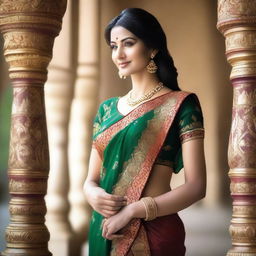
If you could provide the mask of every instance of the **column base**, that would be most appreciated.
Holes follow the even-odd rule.
[[[228,251],[227,256],[256,256],[256,247],[251,248],[249,247],[240,247],[236,248],[233,248]]]
[[[52,256],[52,253],[46,248],[28,249],[23,249],[9,248],[5,248],[7,249],[0,254],[2,256]]]

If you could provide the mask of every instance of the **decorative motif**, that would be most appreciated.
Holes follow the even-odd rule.
[[[18,180],[10,179],[9,185],[9,189],[12,194],[20,193],[23,194],[31,193],[34,194],[46,194],[47,184],[46,180],[41,180],[37,179],[33,180]]]
[[[47,243],[49,239],[50,236],[46,228],[46,226],[43,230],[41,225],[29,225],[31,226],[25,225],[27,226],[20,226],[20,228],[10,229],[12,227],[7,228],[6,233],[6,239],[7,243],[17,243],[17,248],[19,243],[37,244],[39,240],[43,243]]]
[[[228,154],[228,158],[230,169],[229,175],[231,180],[230,188],[233,200],[233,214],[230,229],[230,233],[232,240],[232,247],[227,254],[229,256],[252,256],[256,255],[256,251],[255,247],[256,241],[256,181],[255,177],[256,161],[255,155],[256,155],[256,93],[255,87],[256,69],[255,57],[256,51],[256,33],[255,29],[256,25],[256,0],[218,0],[218,22],[217,26],[226,38],[226,48],[227,60],[232,66],[231,76],[230,76],[234,89],[232,123],[230,135]]]
[[[35,45],[38,45],[39,49],[48,53],[51,53],[53,45],[53,41],[51,40],[51,36],[41,34],[37,34],[27,31],[26,33],[22,32],[12,32],[4,34],[4,50],[8,50],[8,51],[17,49],[17,47],[22,48],[32,48],[32,50]],[[15,55],[18,56],[20,55]]]
[[[256,49],[256,34],[252,31],[248,31],[241,29],[241,31],[233,31],[229,33],[226,33],[226,49],[227,51],[240,49]]]
[[[232,195],[233,193],[235,194],[239,193],[240,194],[256,194],[256,182],[254,181],[250,181],[252,182],[231,182],[230,188]]]
[[[49,172],[49,158],[44,99],[44,83],[47,78],[47,68],[52,56],[52,49],[55,37],[60,31],[62,19],[66,6],[66,0],[33,0],[29,1],[21,0],[0,0],[0,30],[4,38],[4,54],[9,66],[9,72],[14,90],[13,95],[12,122],[10,135],[9,172],[9,188],[11,196],[10,207],[10,223],[6,230],[6,236],[7,248],[1,255],[8,256],[12,255],[27,256],[52,256],[47,247],[49,239],[49,232],[44,224],[46,209],[44,199],[46,193],[48,172]]]
[[[256,151],[255,145],[256,145],[256,128],[254,123],[256,108],[255,102],[256,96],[256,89],[253,87],[248,85],[240,86],[234,88],[233,118],[230,136],[230,140],[229,149],[229,162],[230,168],[235,168],[239,167],[248,168],[254,168],[256,165],[256,161],[255,157]]]
[[[236,217],[245,217],[256,216],[256,205],[233,205],[233,216]]]
[[[122,174],[113,189],[113,194],[123,195],[127,195],[127,202],[131,203],[139,200],[141,196],[154,161],[164,141],[165,137],[181,103],[188,94],[185,92],[177,92],[172,95],[167,95],[165,101],[161,98],[162,103],[158,109],[155,105],[157,102],[152,103],[154,106],[156,118],[157,122],[153,119],[148,122],[148,127],[144,132],[139,142],[137,147],[133,153],[137,158],[132,157],[125,165]],[[123,237],[119,239],[117,243],[113,240],[113,247],[116,255],[126,255],[131,245],[136,238],[136,235],[139,230],[141,223],[139,219],[134,219],[129,226],[123,229]],[[156,138],[153,141],[152,138]],[[148,143],[142,143],[146,141]]]
[[[27,13],[31,12],[35,13],[44,12],[55,14],[59,14],[61,17],[64,13],[66,8],[66,1],[64,0],[53,1],[51,0],[32,0],[28,1],[24,0],[16,1],[18,0],[1,0],[0,3],[0,13],[4,13],[6,14],[16,12],[23,12]]]
[[[234,225],[233,223],[230,227],[230,233],[232,237],[233,242],[243,242],[256,243],[256,225],[251,223],[246,223],[248,224],[240,224]]]
[[[130,123],[135,120],[144,113],[149,111],[161,105],[165,98],[166,97],[170,97],[168,96],[174,92],[169,92],[171,93],[168,93],[153,99],[149,102],[146,104],[142,104],[140,105],[136,108],[129,114],[125,116],[124,117],[124,118],[117,122],[109,128],[108,128],[106,132],[102,132],[96,139],[94,143],[94,145],[97,149],[98,151],[101,156],[103,152],[108,143],[117,131],[124,128]],[[175,100],[173,98],[173,105],[175,104]]]
[[[228,20],[233,18],[239,18],[251,16],[255,16],[256,10],[256,2],[253,0],[242,1],[240,0],[218,0],[218,21]]]

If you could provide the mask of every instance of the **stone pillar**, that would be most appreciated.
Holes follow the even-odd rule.
[[[92,129],[92,121],[96,111],[98,90],[99,62],[99,15],[98,0],[81,0],[79,3],[79,29],[78,36],[79,40],[78,45],[78,65],[74,96],[71,109],[71,117],[69,131],[69,160],[70,182],[70,192],[69,197],[71,206],[70,219],[72,227],[76,235],[77,244],[74,246],[75,250],[72,255],[80,255],[78,251],[84,240],[86,241],[89,222],[91,213],[83,192],[83,185],[87,174],[88,160],[90,152]]]
[[[49,143],[50,159],[50,168],[46,201],[47,210],[46,219],[46,225],[50,233],[49,250],[56,256],[69,256],[69,252],[72,235],[71,227],[68,219],[69,207],[68,197],[69,185],[68,162],[67,148],[68,142],[68,126],[70,111],[70,107],[73,94],[73,74],[71,49],[72,44],[71,27],[72,23],[71,8],[71,1],[69,1],[65,15],[63,19],[63,24],[60,36],[56,39],[53,51],[53,58],[48,69],[48,80],[45,86],[45,90],[46,112]]]
[[[230,78],[233,86],[234,95],[233,98],[233,107],[232,124],[229,143],[228,158],[230,168],[229,175],[231,182],[230,188],[233,201],[233,214],[230,227],[230,232],[232,240],[232,247],[227,254],[229,256],[256,256],[256,0],[239,0],[235,1],[229,0],[218,0],[218,29],[222,32],[226,39],[226,53],[228,62],[232,65],[232,69]]]
[[[9,178],[9,189],[11,198],[9,206],[10,214],[10,223],[6,230],[6,236],[7,248],[1,255],[43,256],[47,256],[51,255],[48,248],[49,233],[44,223],[45,219],[46,208],[44,198],[46,192],[49,167],[49,163],[44,96],[44,84],[47,78],[47,67],[51,59],[54,39],[58,34],[61,28],[62,17],[66,8],[66,0],[27,1],[21,0],[3,0],[0,4],[0,30],[4,38],[4,52],[5,58],[9,65],[9,74],[13,88],[13,95],[12,118],[8,174]]]

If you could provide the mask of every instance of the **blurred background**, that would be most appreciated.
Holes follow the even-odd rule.
[[[129,7],[139,7],[147,10],[157,17],[167,36],[169,50],[173,58],[179,73],[179,84],[182,90],[195,92],[199,97],[203,110],[205,125],[205,150],[208,180],[206,198],[193,206],[179,212],[185,224],[187,235],[186,240],[187,256],[217,256],[224,255],[231,246],[228,230],[231,217],[231,200],[229,190],[227,155],[228,138],[231,122],[232,100],[232,88],[229,81],[230,67],[227,63],[225,55],[225,40],[216,28],[217,20],[217,1],[193,0],[188,1],[172,0],[138,0],[82,0],[68,2],[68,8],[64,17],[62,30],[55,42],[52,61],[49,67],[48,80],[45,86],[46,107],[51,164],[46,200],[48,212],[46,218],[51,235],[49,246],[54,255],[86,255],[86,241],[90,211],[82,191],[82,186],[86,177],[89,151],[90,153],[92,120],[100,102],[107,98],[126,94],[131,85],[130,79],[120,80],[116,69],[111,60],[110,48],[106,45],[103,34],[104,29],[108,22],[123,9]],[[12,101],[12,91],[8,77],[8,69],[1,53],[0,66],[0,188],[0,251],[4,250],[5,246],[4,231],[9,222],[8,207],[8,184],[7,173],[11,107]],[[185,180],[181,171],[172,181],[172,187],[178,186]],[[1,36],[0,43],[3,47],[3,40]]]

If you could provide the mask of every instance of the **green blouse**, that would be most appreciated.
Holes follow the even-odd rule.
[[[193,139],[200,138],[204,138],[203,117],[199,101],[195,94],[189,94],[183,102],[180,108],[168,133],[164,143],[155,161],[155,164],[170,166],[174,171],[174,173],[177,173],[183,168],[182,151],[181,145],[187,141]],[[107,100],[102,103],[99,108],[94,121],[93,130],[93,140],[95,140],[98,135],[111,125],[122,119],[124,116],[118,111],[117,106],[118,101],[120,97],[115,97]],[[101,125],[102,122],[107,120],[108,126]]]

